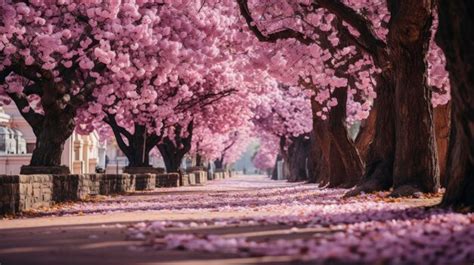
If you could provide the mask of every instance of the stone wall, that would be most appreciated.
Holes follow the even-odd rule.
[[[203,171],[196,171],[191,174],[194,174],[195,180],[195,184],[203,185],[207,183],[207,172]]]
[[[194,173],[189,173],[188,176],[188,185],[194,186],[195,184],[196,186],[196,177]]]
[[[224,179],[224,175],[223,172],[214,172],[213,175],[213,179],[216,180]]]
[[[179,182],[180,186],[187,186],[191,185],[189,183],[189,179],[190,175],[188,174],[180,174],[180,180]]]
[[[155,188],[156,184],[156,174],[134,174],[136,175],[132,175],[135,179],[135,190],[152,190]]]
[[[157,174],[156,177],[156,187],[178,187],[180,183],[180,177],[178,173],[169,173],[165,174]]]
[[[135,178],[128,174],[103,174],[100,178],[100,194],[103,195],[117,194],[122,193],[135,191]]]
[[[91,195],[108,195],[135,191],[136,180],[138,180],[138,189],[153,189],[155,185],[155,176],[151,174],[138,175],[118,174],[120,175],[108,174],[85,174],[83,175],[0,175],[0,215],[7,214],[12,214],[33,209],[50,206],[54,203],[82,200]]]
[[[235,173],[229,170],[216,170],[213,174],[213,179],[217,180],[222,179],[224,179],[232,177]]]
[[[163,174],[99,174],[67,175],[0,175],[0,215],[17,213],[23,211],[44,207],[48,207],[55,203],[82,200],[91,195],[109,195],[135,191],[136,190],[151,190],[157,187],[179,187],[181,180],[183,186],[194,185],[203,185],[207,183],[208,177],[207,172],[203,171],[197,171],[190,173],[181,175],[177,173]],[[221,179],[230,176],[230,172],[215,172],[212,176],[216,179]]]
[[[52,203],[53,177],[49,175],[0,175],[0,214],[13,214],[24,210],[35,209],[43,207],[49,207]]]

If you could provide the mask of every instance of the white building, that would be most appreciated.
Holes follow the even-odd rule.
[[[35,147],[36,138],[30,126],[23,118],[14,104],[0,107],[0,174],[19,174],[22,165],[28,165],[31,158],[31,154]],[[106,144],[100,142],[97,133],[92,133],[86,136],[73,133],[73,135],[66,141],[61,159],[62,165],[68,166],[72,174],[91,173],[95,173],[96,167],[105,168],[106,156]]]

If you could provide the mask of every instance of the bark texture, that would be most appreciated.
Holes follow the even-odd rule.
[[[367,25],[367,21],[360,17],[356,20],[365,21],[358,29],[367,33],[363,40],[369,44],[362,43],[365,47],[374,46],[378,47],[366,51],[373,57],[376,64],[383,70],[378,79],[376,91],[378,95],[374,105],[374,110],[377,114],[375,124],[375,135],[367,155],[366,168],[363,180],[356,188],[346,195],[355,195],[361,192],[371,192],[381,190],[386,190],[393,186],[393,196],[411,195],[417,192],[435,192],[439,186],[439,171],[433,121],[433,112],[431,102],[431,92],[426,82],[426,64],[425,59],[430,37],[430,27],[432,23],[433,1],[404,0],[398,1],[388,1],[391,17],[386,45],[380,43]],[[355,17],[347,12],[339,14],[345,18]]]
[[[348,196],[356,195],[362,192],[368,193],[383,190],[388,190],[393,184],[393,166],[395,150],[395,124],[393,118],[395,115],[394,100],[393,102],[394,92],[393,83],[383,75],[377,79],[377,91],[378,95],[373,107],[373,111],[377,113],[375,123],[375,128],[374,137],[368,149],[364,174],[360,183],[355,189],[347,193]]]
[[[73,133],[75,126],[74,120],[77,110],[85,104],[93,89],[92,83],[85,83],[80,93],[73,95],[71,92],[74,86],[75,78],[66,74],[63,82],[55,82],[53,74],[36,64],[26,65],[22,58],[18,58],[14,57],[10,66],[5,68],[0,71],[0,84],[4,84],[6,78],[11,74],[20,76],[29,80],[28,84],[21,93],[7,93],[16,105],[22,116],[31,127],[36,137],[36,146],[33,152],[30,166],[37,167],[56,167],[61,165],[61,157],[65,142]],[[40,97],[40,104],[43,110],[44,114],[37,114],[29,104],[28,97],[33,95]],[[74,69],[71,69],[71,76]]]
[[[474,2],[470,0],[439,0],[439,27],[437,35],[437,42],[444,51],[447,59],[447,68],[450,73],[452,100],[452,131],[448,154],[447,174],[448,184],[442,203],[445,206],[452,206],[456,208],[466,207],[470,210],[474,210],[474,37]]]
[[[72,134],[75,128],[74,114],[58,110],[57,112],[50,109],[45,114],[42,124],[34,127],[35,134],[37,138],[36,141],[36,146],[33,152],[30,164],[30,166],[39,166],[44,167],[57,166],[61,165],[61,157],[64,147],[65,142]]]
[[[306,135],[301,135],[297,137],[293,137],[289,146],[288,147],[288,155],[287,159],[289,174],[287,179],[291,182],[304,181],[308,180],[306,165],[310,150],[310,140],[305,138],[309,137]]]
[[[161,137],[153,133],[153,134],[148,133],[145,126],[135,123],[133,133],[130,132],[118,125],[114,115],[108,115],[104,121],[110,125],[114,133],[116,141],[118,146],[128,159],[129,163],[128,167],[151,167],[149,160],[149,153],[156,145],[161,139]]]
[[[322,173],[319,167],[321,159],[322,159],[318,144],[317,145],[315,134],[313,130],[310,134],[309,150],[307,166],[308,176],[308,182],[311,183],[319,183],[321,182],[319,178],[322,176],[323,172]]]
[[[355,140],[355,144],[361,158],[364,163],[367,160],[367,156],[370,145],[374,139],[376,126],[375,127],[376,122],[377,112],[373,109],[372,109],[367,119],[362,121],[361,123],[359,132]]]
[[[175,133],[175,137],[173,141],[167,137],[162,140],[157,146],[159,151],[163,158],[167,172],[179,172],[180,166],[185,155],[190,151],[191,147],[193,131],[193,122],[190,122],[186,128],[187,132],[187,136],[180,136],[183,129],[180,125],[176,126]]]
[[[390,6],[391,16],[388,38],[388,47],[391,52],[391,60],[393,68],[393,76],[395,83],[395,104],[396,108],[395,117],[395,138],[396,142],[395,157],[393,168],[393,195],[410,195],[416,192],[436,192],[439,187],[439,170],[436,149],[436,144],[433,121],[433,110],[431,102],[431,90],[427,85],[425,56],[427,52],[431,35],[430,28],[432,24],[433,17],[432,13],[434,4],[432,1],[405,0],[401,1],[393,1]]]
[[[347,127],[345,122],[347,93],[342,89],[336,89],[333,94],[340,104],[331,109],[328,119],[323,120],[314,114],[320,110],[321,106],[312,99],[313,123],[313,131],[315,135],[315,139],[314,143],[318,146],[312,148],[315,156],[319,150],[322,158],[317,164],[319,165],[313,170],[323,175],[317,177],[323,186],[327,184],[331,187],[349,187],[353,186],[359,181],[363,171],[363,164],[354,143],[349,137]]]
[[[348,42],[362,52],[370,55],[378,68],[382,70],[376,91],[378,95],[374,108],[377,114],[375,120],[376,127],[374,139],[369,148],[363,181],[349,195],[357,194],[363,191],[369,192],[388,189],[393,185],[395,189],[392,195],[410,195],[418,191],[427,192],[436,191],[439,185],[439,173],[435,143],[430,90],[426,84],[425,69],[425,56],[430,36],[429,31],[432,22],[433,0],[386,0],[392,17],[388,24],[389,32],[386,43],[375,33],[371,21],[342,1],[326,0],[312,0],[313,13],[322,8],[336,16],[333,22],[337,28],[341,43]],[[281,39],[294,39],[305,45],[311,44],[315,41],[306,37],[304,33],[289,29],[262,34],[251,16],[246,0],[237,0],[240,10],[250,29],[260,41],[275,42]],[[343,146],[348,146],[346,141],[330,142],[324,132],[334,129],[314,119],[314,128],[316,139],[322,154],[324,166],[330,177],[341,168],[330,168],[330,147],[334,146],[341,151]],[[318,44],[332,52],[325,42],[324,33],[319,33]],[[358,36],[353,36],[341,22],[346,22],[358,31]],[[345,77],[346,66],[334,68],[338,76]],[[349,166],[346,160],[342,159],[338,162],[334,154],[332,160]],[[349,152],[350,156],[354,157],[354,152]],[[348,82],[352,83],[349,75]]]
[[[440,170],[440,182],[441,186],[446,187],[447,185],[446,171],[448,148],[450,135],[451,125],[451,103],[439,106],[434,109],[434,118],[436,138],[437,151]]]

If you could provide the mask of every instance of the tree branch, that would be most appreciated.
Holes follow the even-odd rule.
[[[37,138],[41,132],[43,123],[44,121],[44,116],[35,112],[31,107],[29,104],[28,99],[23,95],[19,95],[15,93],[7,93],[10,98],[12,99],[23,118],[25,119],[32,128]],[[29,107],[29,110],[25,112],[22,110],[26,107]]]
[[[339,0],[313,0],[314,5],[319,6],[325,9],[356,29],[360,34],[359,38],[362,44],[367,52],[372,53],[376,52],[380,48],[384,49],[387,45],[382,40],[377,37],[370,25],[370,21],[365,17],[343,3]]]
[[[256,24],[250,13],[248,6],[248,0],[236,0],[239,6],[240,12],[246,21],[249,28],[255,35],[259,41],[265,42],[269,42],[273,43],[281,39],[290,39],[292,38],[297,40],[303,44],[308,45],[315,43],[311,38],[309,38],[304,34],[300,32],[290,29],[285,29],[277,32],[271,33],[267,35],[262,33]]]
[[[129,156],[130,154],[130,146],[128,146],[125,142],[122,137],[122,135],[126,137],[129,141],[129,143],[130,143],[132,136],[131,134],[122,127],[117,124],[115,117],[115,115],[109,114],[108,113],[106,118],[104,118],[104,122],[105,122],[110,125],[114,134],[118,145],[121,150]]]

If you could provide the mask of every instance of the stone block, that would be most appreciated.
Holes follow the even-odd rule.
[[[22,166],[20,172],[21,175],[35,175],[39,174],[58,175],[65,175],[70,174],[70,172],[69,167],[65,166],[48,167],[28,166]]]
[[[156,174],[134,174],[136,175],[132,175],[135,179],[135,190],[153,190],[156,186]]]
[[[180,175],[177,173],[169,173],[165,174],[157,174],[156,177],[156,187],[178,187],[180,182]]]
[[[194,173],[190,173],[189,175],[188,173],[189,177],[188,181],[189,185],[196,185],[196,175]]]
[[[204,185],[207,181],[207,173],[204,171],[196,171],[192,173],[194,175],[195,185]]]
[[[83,175],[79,175],[78,178],[78,196],[80,199],[84,199],[89,196],[92,195],[96,195],[100,194],[100,181],[103,175],[104,174],[85,174]]]
[[[166,171],[165,170],[164,168],[156,168],[149,166],[151,167],[125,167],[123,170],[124,173],[133,174],[162,174]]]
[[[207,177],[208,181],[214,180],[214,175],[212,173],[206,172]]]
[[[52,198],[53,201],[57,203],[61,202],[70,201],[75,201],[80,199],[79,192],[79,175],[53,175]]]
[[[179,182],[180,186],[189,186],[189,174],[180,174],[180,180]]]
[[[119,193],[130,192],[135,190],[135,179],[128,174],[118,174],[120,175],[112,174],[104,174],[100,179],[100,185],[99,190],[100,194],[105,195],[115,194]]]
[[[219,180],[224,178],[223,172],[215,172],[213,173],[214,177],[215,180]]]

